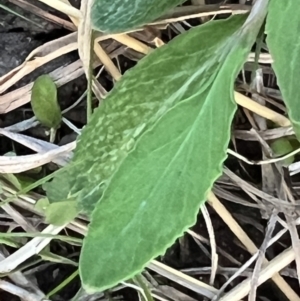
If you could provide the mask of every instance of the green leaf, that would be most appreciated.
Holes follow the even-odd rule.
[[[168,44],[154,51],[139,62],[133,69],[129,70],[117,84],[101,106],[96,110],[87,126],[83,130],[79,137],[73,160],[67,171],[68,176],[60,175],[57,182],[69,180],[70,194],[78,199],[79,207],[87,213],[91,213],[96,203],[101,197],[108,181],[127,155],[134,147],[138,138],[148,129],[152,127],[167,111],[180,101],[188,98],[196,93],[202,93],[209,85],[208,79],[212,80],[215,75],[218,64],[215,53],[221,50],[227,42],[228,37],[233,33],[239,25],[227,27],[224,32],[215,31],[213,39],[206,39],[218,25],[213,22],[207,26],[203,26],[199,33],[199,29],[194,29],[176,38]],[[230,22],[241,24],[244,17],[240,16]],[[199,40],[201,40],[202,48],[199,48]],[[190,79],[191,74],[195,74],[195,78]],[[186,48],[182,47],[186,42]],[[203,64],[203,68],[199,69]]]
[[[60,125],[62,118],[61,111],[57,99],[57,89],[54,82],[49,75],[43,75],[38,77],[33,86],[32,90],[31,101],[31,105],[36,118],[43,125],[49,128],[57,129]]]
[[[290,1],[272,0],[270,2],[266,25],[267,39],[267,45],[274,61],[272,65],[277,77],[277,82],[280,88],[285,103],[288,109],[289,116],[298,139],[300,139],[300,112],[299,108],[300,104],[300,90],[299,86],[300,76],[300,33],[299,22],[300,8],[299,1]]]
[[[200,206],[204,201],[214,182],[221,173],[230,134],[230,126],[236,107],[233,97],[233,83],[254,42],[266,12],[266,1],[257,1],[261,7],[247,21],[241,29],[245,20],[245,16],[236,16],[224,21],[215,21],[191,30],[160,50],[154,52],[151,58],[142,62],[144,68],[139,69],[139,76],[126,78],[127,84],[131,78],[132,89],[127,90],[123,80],[124,88],[117,88],[117,102],[127,101],[129,107],[142,100],[145,107],[149,106],[153,100],[159,101],[161,110],[165,109],[162,102],[166,99],[176,106],[169,110],[149,129],[140,138],[134,150],[130,152],[113,176],[108,187],[93,213],[87,236],[85,239],[80,259],[80,274],[85,289],[90,293],[110,288],[119,282],[130,278],[141,271],[149,261],[161,254],[188,228],[194,224]],[[94,134],[87,140],[89,133],[87,129],[81,138],[81,144],[88,150],[94,138]],[[114,138],[116,127],[107,132]],[[153,114],[143,122],[153,120]],[[119,118],[120,122],[130,119]]]
[[[50,204],[48,198],[42,198],[38,200],[35,205],[35,209],[40,212],[40,213],[45,214],[45,213],[47,209]]]
[[[276,156],[283,156],[295,150],[292,144],[289,139],[285,137],[281,137],[270,143],[270,146]],[[282,163],[286,166],[287,166],[294,162],[295,156],[292,156],[282,161]]]
[[[46,194],[50,202],[50,203],[57,202],[67,199],[69,195],[70,189],[70,181],[68,177],[69,177],[67,171],[68,166],[66,166],[64,171],[62,171],[60,175],[54,178],[51,182],[47,182],[43,184],[43,188],[46,192]]]
[[[56,226],[61,226],[65,224],[70,222],[78,215],[77,202],[74,202],[74,200],[66,200],[68,201],[64,201],[52,203],[48,205],[45,211],[46,221],[48,223],[52,224]]]
[[[112,33],[127,31],[146,24],[154,20],[172,8],[184,2],[186,0],[130,0],[126,1],[122,0],[94,0],[91,15],[93,25],[95,29],[105,32]]]

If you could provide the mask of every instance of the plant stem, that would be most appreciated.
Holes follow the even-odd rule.
[[[56,135],[57,130],[53,128],[51,128],[50,131],[50,143],[54,143]]]
[[[62,289],[67,285],[76,277],[79,275],[79,271],[77,268],[77,270],[61,283],[46,295],[47,300],[48,299],[53,295],[55,294]]]
[[[143,289],[145,296],[147,300],[145,301],[154,301],[153,296],[152,298],[151,292],[147,285],[145,283],[141,274],[134,276],[134,280],[137,282],[141,289]]]

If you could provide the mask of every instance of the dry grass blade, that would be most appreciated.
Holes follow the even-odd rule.
[[[80,22],[75,18],[70,15],[69,16],[75,25],[80,27],[78,34],[78,42],[80,45],[81,50],[79,50],[80,59],[84,59],[83,63],[86,74],[87,74],[87,70],[86,66],[90,63],[86,61],[90,56],[90,51],[92,35],[91,21],[89,17],[91,6],[90,0],[85,0],[87,1],[82,1],[81,8],[84,15]],[[94,50],[96,54],[106,69],[112,76],[115,80],[119,80],[121,78],[121,74],[114,64],[110,58],[99,44],[94,43]],[[63,0],[67,5],[71,6],[68,0]],[[87,34],[87,36],[84,35]]]
[[[215,278],[218,266],[218,256],[216,248],[216,242],[212,222],[210,218],[209,213],[205,205],[204,204],[201,208],[201,211],[203,215],[207,228],[209,236],[211,249],[211,272],[209,284],[212,285],[213,285]]]
[[[292,243],[292,247],[295,253],[296,268],[297,272],[299,285],[300,285],[300,244],[298,232],[296,226],[295,220],[287,214],[286,213],[287,224],[290,234]]]
[[[293,129],[290,125],[289,127],[281,127],[273,129],[263,130],[265,131],[259,131],[257,132],[262,139],[267,140],[273,140],[286,136],[290,136],[295,134]],[[237,139],[240,139],[250,141],[255,141],[258,139],[256,134],[251,130],[248,131],[244,130],[236,130],[235,129],[234,134]]]
[[[268,53],[260,53],[259,56],[258,62],[262,64],[272,64],[273,62],[273,60],[270,54]],[[254,62],[255,60],[255,53],[250,53],[248,57],[248,62]]]
[[[300,152],[300,148],[297,149],[291,152],[286,155],[276,158],[269,159],[265,160],[253,161],[249,160],[243,156],[229,149],[227,150],[227,154],[228,153],[243,161],[248,164],[253,165],[262,165],[274,163],[282,161],[295,155],[299,153]]]
[[[291,123],[289,119],[270,109],[257,103],[246,96],[238,92],[235,92],[235,101],[241,106],[267,119],[272,121],[277,124],[283,127],[286,127],[291,125]]]
[[[15,124],[4,128],[4,130],[5,130],[12,133],[17,133],[25,131],[40,124],[39,121],[37,121],[35,117],[32,117],[32,118],[25,120],[19,122]]]
[[[273,209],[275,207],[277,208],[281,208],[282,210],[280,211],[291,210],[295,210],[296,205],[283,201],[264,192],[258,189],[235,174],[230,170],[228,168],[224,167],[224,173],[235,183],[243,190],[252,198],[253,198],[253,194],[254,195],[269,203],[271,204]]]
[[[37,295],[22,288],[15,285],[4,280],[0,280],[0,289],[4,291],[8,292],[13,295],[18,296],[21,300],[26,301],[41,301],[41,296]]]
[[[3,204],[1,207],[6,213],[10,215],[15,222],[24,229],[24,231],[33,233],[37,231],[36,230],[21,214],[9,204]]]
[[[89,80],[90,74],[89,70],[90,68],[91,55],[92,39],[92,28],[90,14],[91,14],[92,0],[82,0],[81,3],[81,9],[82,16],[83,16],[78,25],[78,50],[80,58],[83,64],[83,68],[84,68],[87,79]]]
[[[250,291],[248,300],[251,301],[255,301],[256,299],[256,292],[258,287],[259,277],[259,276],[265,256],[265,252],[266,252],[269,241],[271,240],[272,234],[275,228],[277,214],[273,214],[270,219],[268,225],[265,237],[263,242],[260,248],[258,253],[258,257],[254,268],[252,277],[251,278],[251,289]]]
[[[54,15],[49,13],[34,5],[24,0],[10,0],[8,1],[36,15],[62,27],[67,29],[71,31],[75,31],[76,27],[71,23]]]
[[[36,57],[35,59],[30,61],[27,59],[24,64],[12,71],[7,75],[0,78],[0,82],[2,83],[0,90],[0,94],[4,92],[9,88],[16,83],[26,75],[27,75],[43,65],[61,56],[77,49],[77,44],[78,43],[74,42],[66,45],[42,57]],[[35,53],[31,53],[30,58],[33,54]],[[7,79],[7,81],[4,80]]]
[[[235,265],[240,266],[241,264],[238,260],[222,249],[220,247],[216,246],[216,249],[218,253],[226,258]],[[187,233],[191,235],[193,238],[198,240],[201,242],[207,244],[205,245],[210,245],[210,241],[207,239],[198,234],[191,230],[187,230]]]
[[[6,113],[11,111],[29,102],[31,98],[31,90],[34,83],[30,83],[30,84],[1,96],[0,97],[0,114]],[[58,88],[84,74],[84,72],[81,61],[79,60],[65,67],[60,67],[49,74],[55,83]]]
[[[231,230],[236,236],[243,244],[252,255],[256,253],[258,249],[252,241],[248,236],[233,218],[227,210],[220,202],[212,192],[210,192],[208,198],[208,202],[228,226]],[[272,279],[281,290],[285,294],[289,300],[296,300],[300,301],[299,297],[282,277],[278,273],[272,275]],[[240,299],[238,298],[230,300],[232,301]],[[268,262],[265,258],[264,263]]]
[[[33,284],[33,282],[28,280],[20,271],[17,271],[13,273],[10,273],[7,277],[12,281],[18,286],[23,288],[33,293],[37,296],[39,296],[41,300],[45,297],[45,294],[36,286],[38,285]],[[7,255],[9,254],[7,250],[3,247],[1,252],[0,250],[0,261],[4,260]]]
[[[159,262],[154,260],[148,266],[148,268],[169,279],[183,286],[208,298],[212,298],[215,295],[217,291],[215,288],[208,285],[204,283],[180,272]]]
[[[289,248],[276,257],[265,266],[261,271],[258,279],[258,283],[261,284],[263,283],[275,275],[281,270],[288,265],[295,259],[295,255],[293,249]],[[220,301],[237,301],[243,299],[249,292],[251,288],[251,279],[247,279],[238,285],[225,295],[218,300]],[[299,297],[294,293],[291,295],[286,295],[288,300],[293,301],[299,300]]]
[[[53,8],[56,9],[61,12],[78,20],[79,21],[82,17],[82,16],[81,12],[77,9],[67,4],[62,1],[58,0],[38,0],[43,3],[44,3]]]
[[[3,135],[27,147],[39,153],[48,152],[46,151],[54,150],[59,148],[60,147],[56,145],[51,143],[28,136],[8,131],[8,130],[0,128],[0,135]]]
[[[220,14],[243,14],[249,12],[251,7],[244,5],[236,5],[232,4],[224,5],[220,5],[198,5],[184,6],[175,8],[161,17],[157,20],[148,25],[167,24],[182,21],[195,18],[199,18],[208,16],[212,16]]]
[[[0,273],[4,274],[12,271],[18,267],[22,263],[34,255],[38,254],[42,250],[49,244],[52,238],[35,237],[29,242],[4,260],[0,262]],[[65,228],[65,226],[59,227],[54,226],[50,224],[47,228],[42,231],[43,234],[49,234],[54,235],[58,234],[61,230]]]
[[[69,143],[69,144],[47,152],[40,154],[21,156],[0,156],[0,173],[20,173],[43,165],[52,161],[56,159],[60,156],[70,152],[75,149],[76,143]]]
[[[113,36],[114,39],[124,45],[138,52],[145,54],[145,55],[149,53],[152,49],[143,43],[127,35],[123,34],[119,34]]]
[[[59,149],[59,146],[53,144],[48,142],[20,134],[14,133],[9,131],[5,129],[0,129],[0,135],[3,135],[39,153],[44,153],[52,150],[56,150]],[[67,164],[70,160],[72,156],[72,152],[67,152],[67,153],[60,155],[59,156],[59,157],[52,160],[55,163],[61,166],[63,166]]]

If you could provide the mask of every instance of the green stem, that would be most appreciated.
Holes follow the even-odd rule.
[[[57,130],[53,128],[51,128],[50,131],[50,143],[54,143],[56,135]]]
[[[153,296],[152,298],[151,292],[147,285],[145,283],[141,274],[134,276],[134,281],[136,281],[140,287],[144,292],[145,296],[147,300],[144,301],[154,301]]]
[[[8,197],[5,201],[1,202],[0,203],[0,207],[15,200],[19,195],[23,195],[27,193],[41,185],[50,180],[65,170],[66,169],[62,168],[45,177],[27,186],[10,197]]]
[[[79,271],[77,268],[77,270],[61,283],[55,288],[46,295],[47,300],[48,299],[62,289],[67,285],[76,277],[79,275]]]

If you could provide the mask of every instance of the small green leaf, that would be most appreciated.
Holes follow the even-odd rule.
[[[141,100],[145,109],[154,101],[159,101],[160,109],[165,112],[158,121],[155,117],[159,114],[153,110],[146,120],[151,126],[140,137],[136,146],[125,158],[120,167],[115,171],[103,196],[93,212],[87,236],[85,239],[80,259],[80,275],[85,289],[90,293],[110,288],[119,282],[130,278],[141,271],[149,261],[161,254],[189,227],[194,224],[200,205],[205,201],[207,194],[222,171],[222,164],[225,159],[230,135],[230,127],[236,107],[233,97],[233,83],[254,42],[266,14],[266,1],[257,1],[259,8],[252,14],[244,25],[245,16],[236,16],[224,21],[210,22],[179,37],[161,50],[154,51],[151,58],[143,61],[143,66],[136,77],[127,76],[126,83],[131,89],[126,89],[125,79],[115,92],[117,102],[127,101],[129,108]],[[80,142],[87,150],[94,141],[95,137],[87,136],[92,132],[90,127],[82,136]],[[118,127],[107,127],[108,133],[103,132],[103,136],[111,134],[113,143],[115,136],[119,136]],[[173,108],[161,106],[166,98],[172,104]],[[98,118],[106,118],[100,108],[101,114]],[[98,159],[94,151],[94,162]],[[121,123],[126,121],[118,116]],[[100,121],[94,129],[98,129]],[[154,119],[158,122],[151,124]]]
[[[48,198],[42,198],[38,200],[35,205],[35,209],[39,212],[43,214],[45,214],[45,213],[47,209],[50,204]]]
[[[172,8],[184,2],[186,0],[130,0],[126,1],[122,0],[94,0],[93,4],[91,17],[94,28],[100,31],[112,33],[127,31],[146,24],[154,20]]]
[[[58,176],[54,178],[51,182],[47,182],[43,184],[43,188],[46,192],[46,194],[50,202],[50,203],[57,202],[62,201],[60,200],[68,199],[69,194],[70,190],[70,180],[67,171],[68,165],[63,172]]]
[[[60,125],[62,118],[61,111],[57,99],[57,89],[54,82],[49,75],[43,75],[38,77],[33,86],[32,90],[31,101],[31,105],[36,118],[43,125],[49,128],[57,129]]]
[[[46,222],[52,224],[56,226],[61,226],[72,221],[78,214],[77,204],[78,203],[73,200],[66,200],[68,201],[64,201],[52,203],[47,206],[45,213],[46,218]]]
[[[283,156],[293,151],[294,149],[291,143],[288,138],[284,137],[282,137],[270,143],[270,146],[276,156]],[[290,157],[282,161],[283,164],[287,166],[294,162],[295,155]]]
[[[300,90],[299,86],[300,76],[300,27],[299,23],[300,7],[299,1],[288,0],[290,1],[272,0],[270,2],[266,25],[267,43],[270,52],[274,61],[272,65],[276,74],[278,83],[285,103],[288,109],[289,116],[298,139],[300,139]]]

